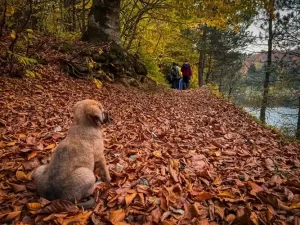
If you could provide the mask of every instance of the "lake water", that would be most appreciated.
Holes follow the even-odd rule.
[[[266,115],[266,123],[273,126],[277,127],[289,136],[295,136],[295,133],[297,125],[297,119],[298,109],[291,108],[285,107],[278,107],[274,108],[267,108]],[[259,118],[260,112],[260,108],[246,107],[244,107],[245,110],[251,114]]]

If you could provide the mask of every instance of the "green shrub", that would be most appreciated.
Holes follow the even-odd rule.
[[[142,60],[147,68],[148,72],[148,76],[155,81],[156,81],[157,84],[160,84],[165,86],[169,86],[169,85],[166,79],[164,74],[160,71],[160,69],[157,64],[155,59],[150,56],[150,55],[146,53],[141,55]]]
[[[219,92],[219,86],[217,84],[213,83],[208,83],[210,84],[207,84],[208,89],[215,95],[218,97],[222,97],[222,93]]]

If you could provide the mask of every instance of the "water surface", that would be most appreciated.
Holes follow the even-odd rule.
[[[281,130],[289,136],[294,136],[295,134],[296,129],[297,125],[297,119],[298,109],[294,108],[282,107],[278,107],[274,108],[267,108],[266,113],[266,123],[270,125],[274,126]],[[259,118],[260,112],[260,108],[248,107],[244,107],[245,110],[251,114]]]

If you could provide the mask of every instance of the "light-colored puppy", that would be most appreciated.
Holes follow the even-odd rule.
[[[33,178],[37,188],[39,195],[49,200],[59,199],[63,199],[71,201],[78,201],[89,196],[93,193],[96,180],[94,173],[95,162],[100,168],[104,174],[101,178],[108,182],[111,180],[104,155],[104,151],[103,134],[101,130],[101,125],[109,121],[109,116],[104,110],[102,105],[97,101],[87,99],[76,103],[74,107],[74,115],[73,122],[68,132],[66,137],[57,147],[48,165],[43,165],[37,168],[33,175]]]

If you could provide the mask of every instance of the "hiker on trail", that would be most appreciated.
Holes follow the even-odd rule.
[[[182,65],[181,70],[183,78],[183,88],[184,90],[189,88],[189,82],[191,78],[192,74],[192,70],[190,65],[187,60],[186,60],[184,64]]]
[[[171,88],[178,89],[179,87],[179,81],[181,77],[180,78],[180,73],[179,68],[177,63],[173,62],[172,66],[170,70],[170,73],[172,77],[172,83]]]

